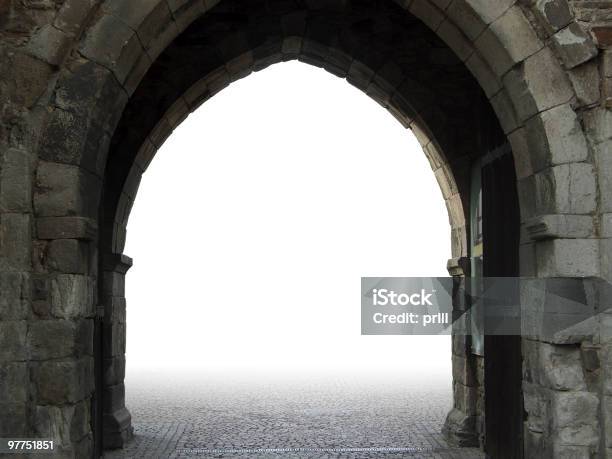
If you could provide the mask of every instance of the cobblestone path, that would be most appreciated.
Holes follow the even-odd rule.
[[[363,381],[358,377],[281,380],[256,378],[191,376],[179,379],[160,375],[140,374],[127,379],[127,407],[132,413],[135,437],[124,450],[108,452],[106,458],[167,458],[190,457],[239,458],[420,458],[484,458],[481,453],[473,449],[449,448],[439,431],[452,402],[448,383],[441,381],[411,382],[402,377],[395,380]]]

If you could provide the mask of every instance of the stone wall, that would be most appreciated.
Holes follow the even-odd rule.
[[[94,324],[102,322],[106,342],[102,344],[105,424],[110,446],[119,446],[129,435],[129,415],[123,403],[123,349],[125,337],[123,277],[129,263],[122,255],[125,225],[141,174],[163,140],[188,113],[232,81],[275,62],[295,57],[347,79],[379,102],[420,138],[445,195],[453,227],[454,257],[466,256],[465,199],[465,166],[451,150],[450,139],[444,137],[444,118],[456,120],[447,98],[425,97],[432,89],[411,90],[375,63],[378,54],[333,42],[324,27],[305,27],[301,9],[342,15],[348,3],[331,1],[281,2],[266,16],[274,41],[251,32],[246,40],[221,21],[202,32],[219,49],[220,60],[176,93],[158,87],[158,117],[140,142],[117,132],[125,107],[139,99],[138,88],[161,66],[176,38],[195,21],[216,21],[215,11],[229,1],[191,0],[0,0],[0,436],[38,436],[55,438],[67,458],[91,456],[93,442],[91,402],[95,387]],[[612,281],[612,137],[611,88],[612,2],[551,0],[397,0],[395,18],[422,21],[434,38],[425,40],[436,52],[417,62],[424,69],[438,61],[463,63],[477,82],[511,144],[514,153],[522,215],[521,275],[545,278],[562,277],[583,281],[597,319],[583,335],[555,337],[538,328],[523,340],[526,457],[612,457],[612,304],[601,280]],[[483,393],[482,364],[472,358],[462,342],[454,340],[455,414],[457,425],[479,421]],[[129,146],[135,162],[117,166],[118,175],[108,174],[111,139]],[[468,81],[449,79],[446,89],[460,100]],[[245,1],[242,12],[251,18],[261,12]],[[190,68],[167,68],[173,76],[188,75]],[[116,200],[101,202],[102,192],[114,191]],[[383,38],[372,31],[372,44],[383,44]],[[437,43],[445,43],[453,53],[446,53]],[[394,44],[397,53],[410,43]]]

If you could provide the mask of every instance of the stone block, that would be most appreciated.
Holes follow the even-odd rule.
[[[125,378],[125,357],[121,355],[110,358],[104,359],[103,364],[103,373],[104,385],[109,386],[116,385],[123,382]]]
[[[590,36],[574,21],[571,24],[553,35],[553,43],[566,68],[571,69],[597,56],[598,51]]]
[[[572,87],[567,75],[560,65],[556,57],[548,47],[544,47],[534,54],[525,59],[521,65],[507,73],[502,79],[516,108],[518,116],[521,120],[525,120],[538,113],[551,108],[571,101],[574,95]]]
[[[603,396],[601,401],[602,405],[603,422],[605,426],[605,432],[604,430],[605,438],[605,446],[608,448],[612,448],[612,396]]]
[[[97,217],[98,205],[101,185],[100,179],[76,166],[42,161],[38,165],[36,176],[36,192],[34,198],[35,211],[39,217],[77,216],[86,217]]]
[[[104,387],[104,394],[103,398],[104,402],[104,406],[103,408],[105,413],[111,413],[119,410],[125,407],[125,388],[123,382],[115,385],[109,386]]]
[[[27,48],[29,53],[50,64],[55,65],[61,64],[70,47],[72,41],[70,36],[63,31],[55,27],[51,24],[45,24],[34,34],[28,43]]]
[[[3,438],[21,438],[28,428],[27,405],[24,403],[18,403],[7,401],[4,398],[0,403],[0,436]]]
[[[27,400],[27,389],[29,378],[26,362],[11,362],[0,365],[0,400],[5,401],[9,401],[15,403],[25,403]]]
[[[539,18],[549,33],[551,34],[567,26],[572,22],[574,17],[566,0],[535,0],[533,10]]]
[[[483,21],[483,17],[476,13],[473,8],[467,2],[461,1],[453,1],[446,10],[446,13],[465,35],[472,41],[476,39],[485,29],[488,25]]]
[[[0,323],[0,362],[23,360],[27,359],[26,358],[27,321],[4,321]]]
[[[93,362],[93,358],[87,357],[80,359],[74,359],[59,361],[58,360],[41,362],[32,368],[32,380],[36,388],[39,403],[43,404],[58,405],[78,402],[90,396],[93,390],[94,381]]]
[[[599,400],[596,394],[583,391],[569,391],[567,392],[553,392],[551,395],[551,415],[553,424],[554,438],[555,446],[595,446],[599,440],[599,427],[598,416]]]
[[[510,134],[508,138],[512,148],[517,179],[520,180],[533,174],[533,168],[532,164],[531,153],[529,150],[526,128],[521,127]]]
[[[506,13],[516,2],[516,0],[500,0],[493,2],[486,0],[465,0],[465,3],[469,5],[483,22],[487,24],[491,23]]]
[[[54,317],[68,319],[90,317],[94,316],[94,283],[92,279],[87,276],[82,275],[62,274],[54,277],[51,282],[50,299],[52,313]]]
[[[8,90],[2,95],[10,95],[10,99],[13,103],[29,108],[35,104],[48,88],[49,83],[49,79],[53,71],[52,66],[47,63],[42,61],[23,52],[12,52],[10,53],[2,54],[1,58],[3,63],[0,73],[0,77],[4,84],[8,85]]]
[[[470,387],[462,384],[458,382],[454,382],[453,387],[453,399],[456,407],[469,416],[474,416],[478,413],[476,407],[478,395],[478,388],[474,386]]]
[[[131,423],[131,416],[128,410],[124,407],[112,413],[105,413],[103,417],[104,433],[104,444],[108,448],[121,448],[132,438],[133,434]]]
[[[556,345],[545,343],[538,343],[539,353],[539,359],[540,383],[546,387],[556,390],[586,390],[586,385],[582,363],[580,348],[574,345]]]
[[[112,70],[120,83],[124,83],[141,56],[145,52],[136,33],[121,20],[111,14],[103,14],[94,25],[90,27],[81,43],[79,50],[86,57]],[[130,5],[136,2],[112,2]]]
[[[444,14],[435,6],[430,2],[413,2],[409,9],[412,14],[418,18],[424,23],[432,30],[437,30],[440,25],[444,19]]]
[[[467,357],[462,358],[453,358],[452,363],[452,369],[453,379],[455,383],[460,383],[465,386],[472,387],[476,386],[476,376],[475,369]]]
[[[88,242],[84,242],[76,239],[59,239],[51,241],[48,245],[46,256],[46,265],[51,270],[67,274],[86,274],[88,271],[90,247]]]
[[[60,8],[54,21],[54,26],[68,34],[73,35],[77,35],[83,26],[86,19],[90,13],[95,3],[95,0],[65,0]]]
[[[544,215],[532,218],[525,222],[525,228],[531,240],[538,240],[560,238],[588,238],[594,236],[594,230],[593,217],[589,215],[577,215],[556,214],[552,215]]]
[[[583,121],[588,136],[596,144],[601,143],[612,138],[612,110],[604,108],[598,107],[586,111],[583,115]]]
[[[440,25],[437,30],[438,35],[454,52],[460,60],[464,62],[475,52],[472,43],[467,38],[454,24],[447,20],[445,20]]]
[[[508,134],[516,130],[520,125],[517,111],[516,111],[514,103],[506,90],[501,90],[490,99],[490,102],[497,116],[504,133]]]
[[[95,239],[97,232],[97,224],[95,220],[81,217],[41,217],[36,220],[37,234],[38,239],[48,240],[63,239],[73,239],[90,241]]]
[[[126,299],[122,297],[107,297],[105,300],[104,310],[105,308],[104,321],[107,323],[125,323],[126,315]]]
[[[476,78],[487,96],[490,98],[499,92],[501,86],[501,81],[493,71],[487,62],[482,57],[479,53],[473,52],[465,62],[465,65]]]
[[[49,120],[42,138],[42,144],[40,150],[40,157],[45,160],[58,163],[77,165],[77,166],[82,164],[83,149],[88,135],[89,126],[87,117],[80,113],[57,108],[49,115]],[[95,170],[95,162],[94,165],[83,165],[90,170]]]
[[[563,445],[565,444],[554,443],[552,447],[553,457],[556,459],[575,459],[580,458],[589,459],[593,457],[595,453],[596,449],[595,447],[583,446]]]
[[[519,259],[520,275],[526,277],[531,277],[536,275],[537,265],[536,261],[535,248],[535,244],[521,244],[519,248]]]
[[[65,447],[69,447],[80,441],[84,437],[89,434],[91,430],[90,425],[91,420],[89,399],[77,403],[64,406],[57,406],[39,405],[35,407],[34,414],[34,421],[35,431],[38,436],[42,438],[49,438],[54,439],[56,443]]]
[[[524,222],[536,215],[536,199],[533,198],[536,196],[536,179],[533,174],[517,181],[517,188],[521,212],[521,217]]]
[[[453,408],[446,418],[443,429],[443,433],[451,445],[464,446],[478,446],[478,436],[476,430],[476,416],[468,416],[459,409]]]
[[[574,89],[579,106],[585,106],[597,104],[601,98],[600,83],[599,69],[596,61],[591,61],[571,69],[568,73],[571,82]]]
[[[546,432],[549,418],[548,416],[548,412],[547,391],[541,388],[538,384],[534,384],[523,382],[523,386],[524,408],[527,414],[525,425],[526,425],[526,431],[540,434]]]
[[[103,277],[102,292],[105,297],[125,297],[125,275],[122,273],[107,271],[105,271]]]
[[[607,281],[612,283],[612,238],[608,238],[604,239],[600,239],[600,245],[601,267],[601,277]]]
[[[612,149],[610,149],[610,145],[612,142],[608,141],[599,145],[595,149],[595,162],[598,171],[600,198],[600,206],[602,211],[608,213],[612,212]]]
[[[32,258],[31,243],[32,239],[31,232],[32,218],[30,214],[12,213],[0,213],[0,256],[0,270],[5,271],[22,271],[26,272],[30,270]]]
[[[0,156],[0,212],[20,212],[25,213],[31,211],[32,188],[31,180],[32,172],[32,159],[28,153],[24,151],[12,148],[7,148]]]
[[[598,241],[589,239],[554,239],[536,243],[536,250],[538,262],[538,275],[542,277],[584,277],[597,276],[599,273],[599,258]]]
[[[526,132],[528,145],[534,173],[550,166],[574,162],[586,161],[588,154],[586,140],[575,113],[568,103],[545,111],[527,121],[526,126]]]
[[[126,327],[125,323],[105,323],[103,326],[103,341],[102,345],[104,350],[104,355],[110,357],[121,356],[125,354],[126,346]]]
[[[521,62],[538,51],[543,46],[519,6],[513,6],[491,24],[476,41],[475,45],[485,58],[497,76],[503,75],[516,64]],[[497,3],[485,2],[490,5],[494,5],[498,12]]]
[[[18,320],[27,318],[28,314],[30,294],[30,278],[28,274],[16,272],[0,272],[0,320]]]
[[[31,359],[36,360],[44,360],[74,356],[93,355],[93,320],[81,320],[77,321],[67,320],[41,320],[30,323],[28,339],[29,353]]]
[[[594,167],[588,163],[571,163],[548,168],[535,174],[536,200],[536,208],[539,214],[590,214],[595,211],[597,195]]]

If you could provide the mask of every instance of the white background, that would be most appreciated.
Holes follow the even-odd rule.
[[[295,62],[277,65],[231,85],[190,116],[164,144],[144,176],[129,224],[126,254],[135,259],[127,278],[128,320],[127,370],[181,368],[212,373],[225,371],[270,372],[395,372],[450,377],[450,337],[360,336],[360,276],[446,276],[445,264],[450,255],[450,226],[440,190],[416,138],[383,108],[349,84],[319,69]]]

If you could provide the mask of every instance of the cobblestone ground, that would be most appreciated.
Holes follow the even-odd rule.
[[[126,383],[128,409],[132,412],[135,437],[123,451],[107,452],[106,458],[153,458],[204,457],[227,458],[393,458],[400,457],[423,458],[484,458],[478,450],[450,448],[439,432],[451,404],[449,384],[442,381],[423,381],[419,383],[400,378],[393,380],[365,381],[357,376],[337,378],[324,377],[301,379],[246,378],[227,375],[211,377],[200,376],[176,377],[148,374],[139,374],[129,378]]]

